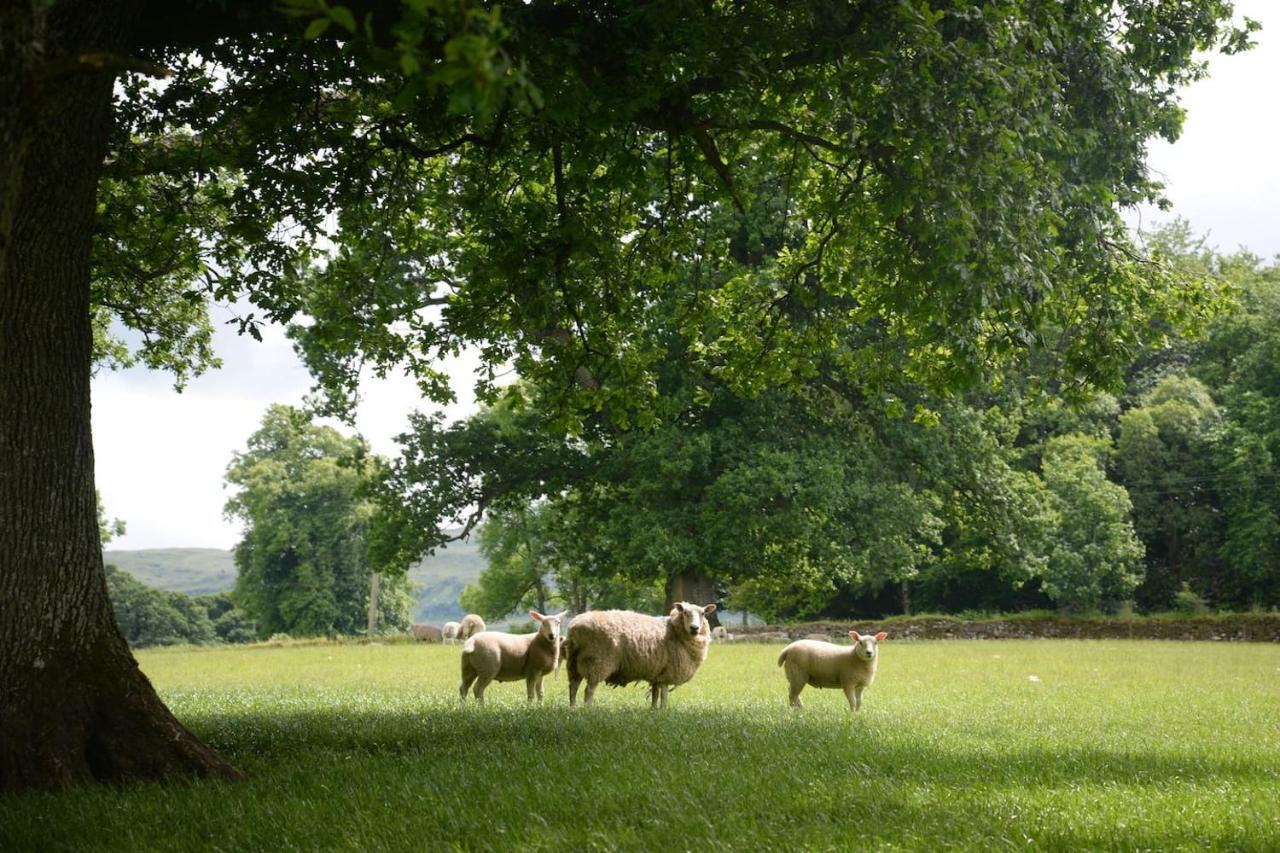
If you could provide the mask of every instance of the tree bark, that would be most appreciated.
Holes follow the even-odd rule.
[[[666,606],[668,610],[681,601],[699,605],[718,603],[716,584],[713,579],[693,571],[684,571],[669,577],[666,588]],[[713,627],[717,627],[721,624],[717,612],[709,615],[708,620]]]
[[[111,73],[78,70],[40,80],[28,107],[27,145],[19,155],[20,180],[0,187],[13,211],[11,236],[0,272],[0,791],[59,788],[85,780],[116,781],[198,775],[235,780],[243,775],[183,727],[163,704],[134,659],[116,625],[107,592],[97,522],[90,416],[90,258],[98,178],[107,143],[113,82]],[[45,61],[68,63],[86,51],[122,52],[135,8],[125,0],[58,3],[48,14],[44,41]]]
[[[367,617],[367,635],[370,640],[376,637],[378,627],[379,599],[381,580],[381,573],[373,572],[371,576],[370,596]]]

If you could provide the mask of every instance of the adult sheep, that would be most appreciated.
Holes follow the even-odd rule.
[[[457,640],[464,641],[481,632],[486,630],[486,626],[484,620],[479,616],[475,614],[467,614],[461,619]]]
[[[458,640],[461,628],[460,622],[454,621],[449,621],[444,624],[443,629],[443,640],[447,643],[451,643]]]
[[[424,624],[413,624],[410,629],[410,632],[417,642],[422,642],[437,643],[442,641],[442,632],[438,627]]]
[[[705,617],[715,611],[717,605],[700,606],[680,601],[666,617],[655,617],[630,611],[587,611],[570,621],[567,660],[571,706],[575,705],[579,685],[586,680],[584,704],[592,705],[597,685],[603,682],[616,687],[638,681],[649,682],[651,706],[665,708],[670,688],[689,682],[706,658],[710,641],[710,625]]]

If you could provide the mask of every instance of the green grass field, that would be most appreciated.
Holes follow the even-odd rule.
[[[569,710],[564,678],[550,682],[546,707],[526,708],[522,684],[494,685],[485,708],[456,706],[457,648],[404,645],[266,647],[143,651],[140,662],[179,716],[251,774],[249,783],[101,788],[0,800],[0,848],[7,850],[609,850],[1005,849],[1280,849],[1280,646],[1196,643],[1049,641],[884,643],[878,679],[854,718],[837,691],[805,691],[806,710],[785,708],[785,683],[775,663],[779,645],[717,645],[694,682],[674,692],[667,712],[650,712],[641,687],[601,691],[597,708]]]

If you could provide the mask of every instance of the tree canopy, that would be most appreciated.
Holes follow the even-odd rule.
[[[611,4],[410,5],[399,19],[376,7],[292,4],[312,25],[306,34],[214,43],[193,54],[182,42],[153,54],[176,72],[163,88],[131,80],[118,103],[121,121],[103,187],[109,247],[97,266],[103,283],[121,279],[119,258],[142,258],[157,279],[188,282],[199,271],[207,294],[248,299],[268,318],[296,322],[295,337],[333,406],[343,409],[360,369],[409,369],[436,399],[450,393],[433,359],[478,342],[490,374],[510,361],[525,378],[547,381],[570,411],[602,410],[614,425],[654,421],[661,367],[676,343],[711,380],[748,392],[834,368],[862,383],[904,374],[935,389],[970,386],[997,362],[1036,353],[1066,389],[1116,382],[1147,328],[1194,320],[1213,296],[1205,287],[1163,274],[1135,252],[1117,208],[1159,197],[1144,165],[1147,140],[1178,134],[1177,88],[1202,73],[1195,50],[1239,48],[1248,34],[1226,25],[1229,3],[898,3],[888,10],[866,3]],[[119,200],[147,193],[147,212],[173,231],[164,262],[132,246],[149,233]],[[142,327],[167,318],[135,305]],[[198,352],[199,328],[184,340]]]

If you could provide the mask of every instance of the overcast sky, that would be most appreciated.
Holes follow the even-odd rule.
[[[93,413],[97,482],[109,516],[126,520],[128,532],[110,548],[230,547],[240,538],[239,526],[223,520],[223,475],[234,451],[242,449],[270,402],[300,404],[311,383],[281,331],[267,329],[262,344],[238,335],[223,323],[231,317],[225,309],[215,309],[216,347],[225,367],[191,382],[183,394],[174,393],[170,377],[140,369],[98,375],[93,384]],[[1183,102],[1189,112],[1181,139],[1175,144],[1155,143],[1150,154],[1151,167],[1165,180],[1174,211],[1223,252],[1245,247],[1267,259],[1280,254],[1280,158],[1274,154],[1280,135],[1280,111],[1275,109],[1280,78],[1280,3],[1275,0],[1239,0],[1237,12],[1264,22],[1257,49],[1238,56],[1213,58],[1210,77],[1185,91]],[[404,429],[407,414],[421,405],[412,382],[400,379],[377,382],[365,387],[356,425],[377,452],[391,455],[396,448],[391,438]],[[446,412],[453,418],[473,411],[471,364],[464,360],[448,366],[460,401]],[[1146,228],[1169,219],[1172,215],[1146,209],[1130,219]]]

